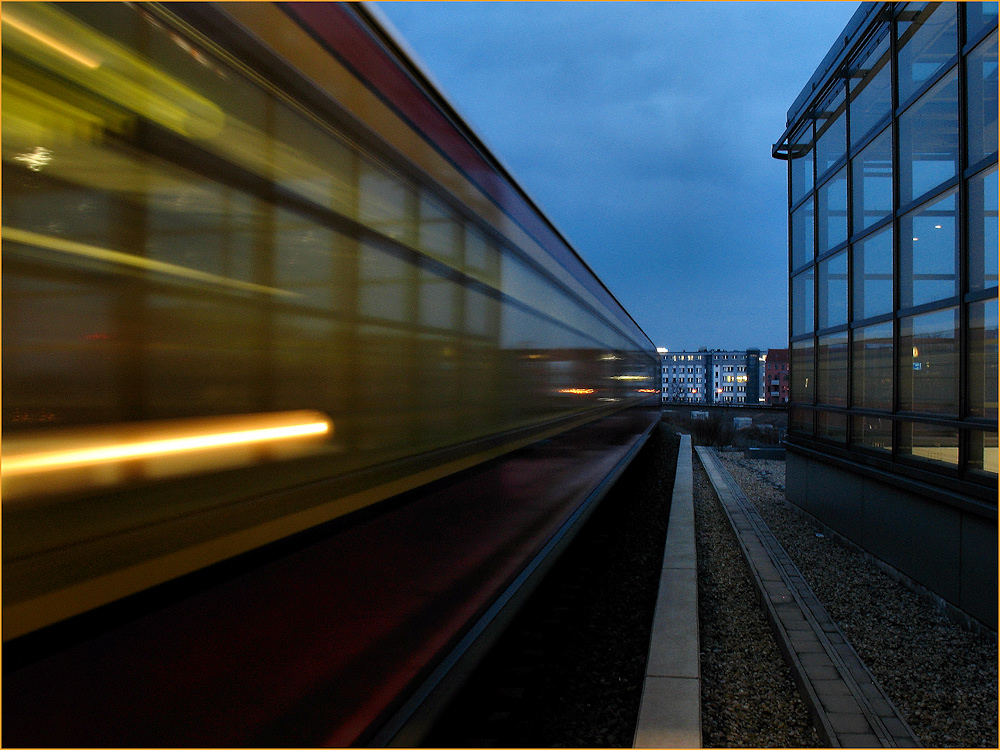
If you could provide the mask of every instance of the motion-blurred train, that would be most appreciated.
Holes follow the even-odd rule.
[[[473,645],[493,632],[648,436],[659,414],[658,366],[653,344],[437,90],[371,7],[323,3],[5,3],[2,12],[2,364],[3,744],[13,746],[410,744],[474,657]]]

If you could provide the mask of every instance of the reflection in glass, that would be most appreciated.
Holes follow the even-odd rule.
[[[812,403],[814,390],[814,346],[812,338],[807,340],[791,343],[791,368],[790,397],[792,402]]]
[[[847,212],[847,170],[846,165],[842,170],[820,187],[818,193],[817,219],[818,237],[817,254],[821,254],[847,240],[848,229]]]
[[[998,412],[997,390],[999,373],[998,368],[998,302],[996,298],[982,302],[969,304],[969,353],[968,357],[969,401],[969,416],[996,419]]]
[[[848,340],[846,331],[819,337],[817,351],[817,403],[838,406],[847,406]]]
[[[998,37],[996,31],[967,56],[967,81],[968,95],[966,99],[968,110],[968,125],[967,142],[968,164],[973,165],[987,156],[997,151],[998,137],[997,121],[998,111]]]
[[[852,363],[852,405],[859,407],[892,410],[893,345],[893,326],[892,321],[853,330]]]
[[[969,180],[969,254],[968,258],[969,274],[969,288],[973,291],[998,286],[998,174],[996,164],[990,169],[978,174]]]
[[[900,455],[957,467],[959,434],[958,429],[954,427],[913,422],[901,422],[900,427],[900,442],[899,451]]]
[[[998,2],[970,2],[965,4],[966,12],[966,40],[970,41],[985,28],[996,25],[998,14]]]
[[[953,190],[943,198],[905,216],[900,223],[900,307],[905,308],[948,298],[958,294],[959,247],[957,213],[957,193]]]
[[[813,199],[811,198],[792,213],[791,239],[792,251],[792,269],[796,268],[813,259],[815,255],[814,234],[814,220]]]
[[[958,332],[958,311],[956,307],[905,318],[900,321],[900,349],[898,353],[898,371],[900,410],[907,411],[954,415],[958,413],[958,363],[959,359]]]
[[[976,473],[985,475],[996,479],[998,472],[998,458],[1000,458],[1000,450],[998,450],[998,435],[996,431],[969,430],[969,449],[968,467]]]
[[[957,53],[957,4],[953,2],[937,3],[909,3],[902,14],[897,28],[899,52],[898,57],[899,103],[904,103],[915,93],[918,88],[942,69]],[[912,12],[916,12],[916,18],[910,19]]]
[[[846,152],[846,123],[845,110],[846,99],[843,87],[841,85],[834,94],[827,99],[820,107],[820,111],[817,115],[817,132],[816,155],[817,177],[821,178],[831,167],[843,157]]]
[[[791,180],[791,200],[793,204],[802,198],[813,186],[813,160],[814,154],[812,146],[812,124],[810,122],[792,136],[789,143],[789,148]]]
[[[818,278],[818,330],[847,323],[848,295],[848,268],[847,251],[843,250],[832,257],[819,263]]]
[[[853,319],[859,320],[890,312],[893,308],[893,266],[892,225],[853,245]]]
[[[959,140],[958,131],[958,88],[956,67],[899,117],[899,156],[900,202],[905,205],[958,173]]]
[[[891,213],[893,208],[892,179],[892,151],[891,128],[887,128],[870,143],[853,161],[853,172],[852,176],[853,190],[852,202],[853,210],[853,230],[855,234],[868,227],[873,225]]]
[[[843,443],[847,441],[847,418],[846,414],[832,412],[818,411],[816,414],[816,436]]]
[[[888,418],[865,415],[852,417],[852,443],[870,449],[888,452],[892,450],[892,421]]]
[[[793,405],[790,409],[789,422],[789,427],[790,431],[802,434],[809,435],[813,435],[813,410]]]
[[[792,336],[813,331],[814,297],[814,272],[812,267],[792,278]]]
[[[890,37],[887,33],[877,45],[854,69],[850,80],[851,90],[850,116],[851,122],[851,144],[855,145],[883,118],[891,112],[891,84],[889,58]]]

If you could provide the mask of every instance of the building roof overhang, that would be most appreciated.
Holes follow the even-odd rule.
[[[772,145],[772,158],[787,160],[794,157],[787,141],[792,131],[806,114],[815,100],[825,94],[831,83],[838,75],[842,65],[850,53],[864,38],[881,12],[887,11],[893,3],[869,2],[862,2],[814,73],[788,110],[786,118],[786,128],[776,143]]]

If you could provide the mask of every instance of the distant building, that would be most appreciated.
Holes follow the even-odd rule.
[[[661,399],[664,403],[706,403],[707,385],[706,377],[707,373],[706,366],[708,355],[705,350],[694,352],[668,352],[664,350],[660,352],[662,380]]]
[[[710,351],[710,366],[709,373],[710,389],[708,403],[730,405],[761,405],[761,388],[760,349],[749,349],[742,351]]]
[[[764,373],[764,384],[762,388],[764,403],[771,405],[783,405],[789,402],[790,385],[789,358],[789,349],[769,349],[766,354]]]
[[[937,3],[863,3],[788,111],[787,126],[772,149],[774,157],[788,160],[788,194],[791,397],[787,442],[787,498],[939,599],[996,631],[997,624],[998,332],[998,56],[997,3],[978,2]]]
[[[672,352],[661,350],[662,399],[663,403],[690,403],[728,405],[759,405],[762,401],[762,371],[760,350],[724,351],[703,348],[695,352],[690,351]]]

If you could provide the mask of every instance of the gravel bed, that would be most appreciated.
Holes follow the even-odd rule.
[[[427,747],[631,747],[637,720],[662,561],[679,438],[661,423],[543,582],[423,743]]]
[[[998,747],[997,636],[972,633],[946,619],[930,604],[893,579],[858,552],[850,550],[823,534],[816,525],[793,510],[784,498],[785,462],[748,459],[737,453],[719,453],[724,464],[802,572],[810,586],[926,747]]]
[[[699,621],[701,648],[703,746],[708,747],[819,747],[819,740],[787,666],[783,660],[759,603],[731,529],[704,470],[696,457],[694,464],[694,494],[699,596]]]

